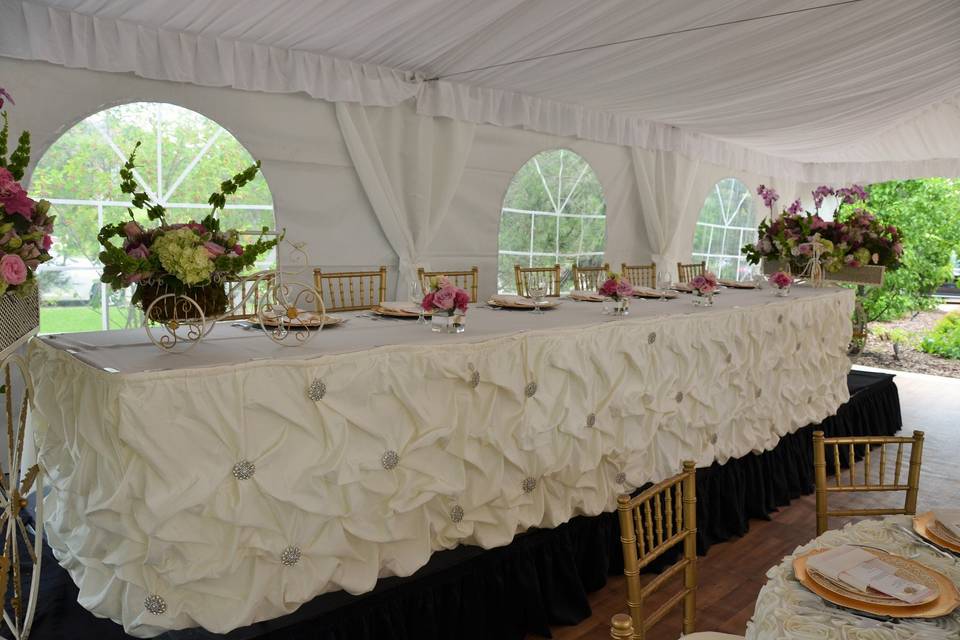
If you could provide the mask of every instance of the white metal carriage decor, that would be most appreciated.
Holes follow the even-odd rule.
[[[278,344],[296,346],[304,344],[310,340],[315,332],[323,329],[326,319],[323,300],[312,279],[297,279],[305,273],[311,274],[308,257],[301,243],[290,243],[292,260],[295,264],[291,268],[267,270],[227,281],[215,275],[213,281],[213,288],[224,292],[226,303],[219,312],[207,314],[210,304],[189,293],[162,290],[144,307],[144,327],[151,342],[166,352],[184,352],[192,348],[211,332],[217,322],[229,320],[246,320],[258,325],[264,334]],[[306,309],[317,309],[315,313]]]

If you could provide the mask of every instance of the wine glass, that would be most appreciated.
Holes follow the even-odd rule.
[[[416,281],[414,281],[409,284],[409,300],[417,307],[419,314],[417,324],[425,324],[424,310],[422,306],[423,293],[421,283]]]
[[[661,293],[659,300],[664,302],[666,299],[665,292],[669,289],[672,284],[672,273],[668,270],[660,270],[657,275],[657,280],[658,288]]]
[[[545,313],[541,310],[540,306],[545,300],[547,289],[546,282],[542,279],[538,279],[527,289],[534,303],[534,314],[541,314]]]

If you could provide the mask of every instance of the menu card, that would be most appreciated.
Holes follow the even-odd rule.
[[[867,550],[857,547],[844,545],[813,556],[808,559],[807,566],[812,570],[824,576],[858,591],[866,593],[869,588],[892,597],[911,604],[921,602],[931,595],[931,590],[925,586],[896,576],[896,568],[884,562]]]

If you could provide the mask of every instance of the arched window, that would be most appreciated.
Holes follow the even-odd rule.
[[[742,182],[733,178],[719,180],[706,197],[696,225],[692,255],[695,263],[705,259],[708,269],[721,278],[742,280],[749,278],[750,268],[740,251],[743,246],[756,240],[757,232],[753,197],[749,188]]]
[[[207,199],[223,180],[254,162],[251,156],[237,140],[220,125],[195,112],[171,104],[155,103],[130,103],[105,110],[88,117],[68,130],[44,153],[31,177],[30,196],[50,200],[55,216],[53,259],[38,270],[41,299],[40,330],[44,333],[139,327],[140,315],[129,304],[130,288],[115,292],[100,283],[98,230],[105,224],[128,219],[129,197],[121,192],[118,171],[138,140],[143,142],[137,156],[136,180],[144,191],[167,208],[170,223],[203,218],[210,210]],[[249,230],[275,226],[272,198],[265,179],[261,175],[231,198],[221,216],[225,227]],[[146,224],[146,215],[140,214],[137,219]]]
[[[512,180],[503,202],[499,234],[498,289],[502,292],[515,292],[514,265],[529,266],[550,266],[560,263],[563,271],[562,289],[571,289],[570,269],[572,265],[602,265],[605,247],[605,201],[602,188],[593,170],[583,158],[569,150],[557,149],[539,153],[522,166]]]

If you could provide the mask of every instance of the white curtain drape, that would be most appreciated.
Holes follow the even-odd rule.
[[[449,211],[451,202],[462,177],[475,132],[475,124],[450,119],[419,116],[407,105],[397,108],[364,107],[360,104],[337,102],[336,113],[344,140],[362,185],[387,240],[399,257],[397,298],[406,298],[410,282],[415,282],[417,266],[424,266],[421,260]]]
[[[653,261],[667,269],[677,258],[676,243],[677,231],[682,221],[691,214],[692,208],[702,203],[701,182],[698,178],[701,170],[700,159],[692,159],[675,152],[643,150],[635,147],[631,149],[636,186],[642,209],[642,214]]]

